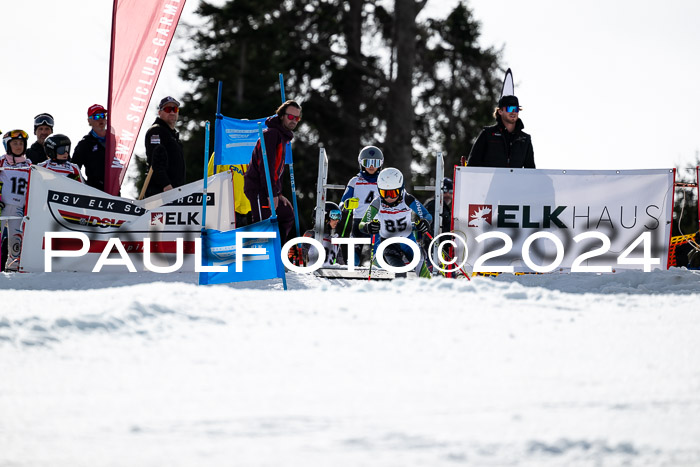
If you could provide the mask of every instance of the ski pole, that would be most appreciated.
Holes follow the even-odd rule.
[[[349,209],[348,212],[348,216],[347,214],[346,220],[342,233],[341,232],[341,237],[344,237],[345,233],[350,217],[352,217],[354,213],[354,209]]]
[[[370,256],[370,264],[369,268],[368,281],[372,280],[371,279],[371,275],[374,258],[374,246],[376,234],[372,234],[372,240]]]
[[[460,265],[458,268],[469,281],[471,280],[469,276]],[[425,231],[425,235],[432,241],[433,240],[433,236],[430,233],[426,232]],[[445,256],[446,254],[448,258],[446,259],[451,260],[454,258],[449,255],[450,254],[445,253]]]

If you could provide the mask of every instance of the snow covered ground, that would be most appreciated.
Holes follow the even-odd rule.
[[[172,466],[527,466],[700,465],[700,274],[674,268],[660,273],[625,272],[609,275],[506,276],[465,280],[334,281],[301,274],[288,274],[289,291],[282,291],[280,281],[199,287],[194,274],[0,274],[0,466]]]

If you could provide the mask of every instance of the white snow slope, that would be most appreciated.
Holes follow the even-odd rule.
[[[681,268],[663,272],[519,276],[457,280],[334,281],[301,274],[288,274],[289,291],[282,291],[280,281],[197,287],[195,274],[0,274],[0,467],[66,466],[348,466],[700,466],[700,275]]]

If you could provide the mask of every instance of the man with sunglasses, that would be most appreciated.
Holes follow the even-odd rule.
[[[515,95],[502,96],[494,113],[497,123],[492,126],[484,127],[474,143],[467,161],[467,166],[487,167],[535,168],[534,153],[531,136],[523,131],[524,125],[519,116],[520,108],[518,99]]]
[[[88,108],[87,115],[87,121],[91,131],[76,145],[72,159],[73,163],[81,168],[85,167],[85,179],[87,185],[98,189],[104,191],[105,169],[105,162],[107,127],[107,110],[102,105],[94,104]]]
[[[47,158],[44,147],[44,143],[47,137],[53,133],[54,123],[53,117],[47,113],[41,113],[34,117],[34,134],[37,138],[37,141],[33,143],[27,151],[27,156],[35,165],[47,160]]]
[[[285,150],[287,143],[293,139],[293,131],[301,120],[302,108],[296,101],[287,100],[276,111],[275,115],[266,119],[267,128],[263,130],[264,141],[270,174],[272,196],[283,244],[288,236],[294,224],[294,212],[292,204],[282,193],[282,177],[285,167]],[[259,139],[252,153],[250,164],[244,178],[244,192],[251,204],[252,217],[254,222],[269,218],[271,214],[265,170],[261,145]]]
[[[170,96],[165,96],[158,105],[158,116],[146,134],[145,140],[147,161],[152,174],[145,193],[147,197],[174,189],[185,184],[186,178],[186,170],[183,147],[178,131],[175,127],[179,117],[180,102]]]

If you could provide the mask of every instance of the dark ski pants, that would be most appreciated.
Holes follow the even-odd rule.
[[[289,236],[292,231],[294,224],[294,211],[292,206],[283,206],[281,203],[276,210],[282,245],[287,241],[291,239]],[[251,204],[252,219],[254,223],[269,218],[271,213],[267,197],[262,197],[258,198],[257,194],[245,193]],[[260,198],[261,204],[257,203]]]

